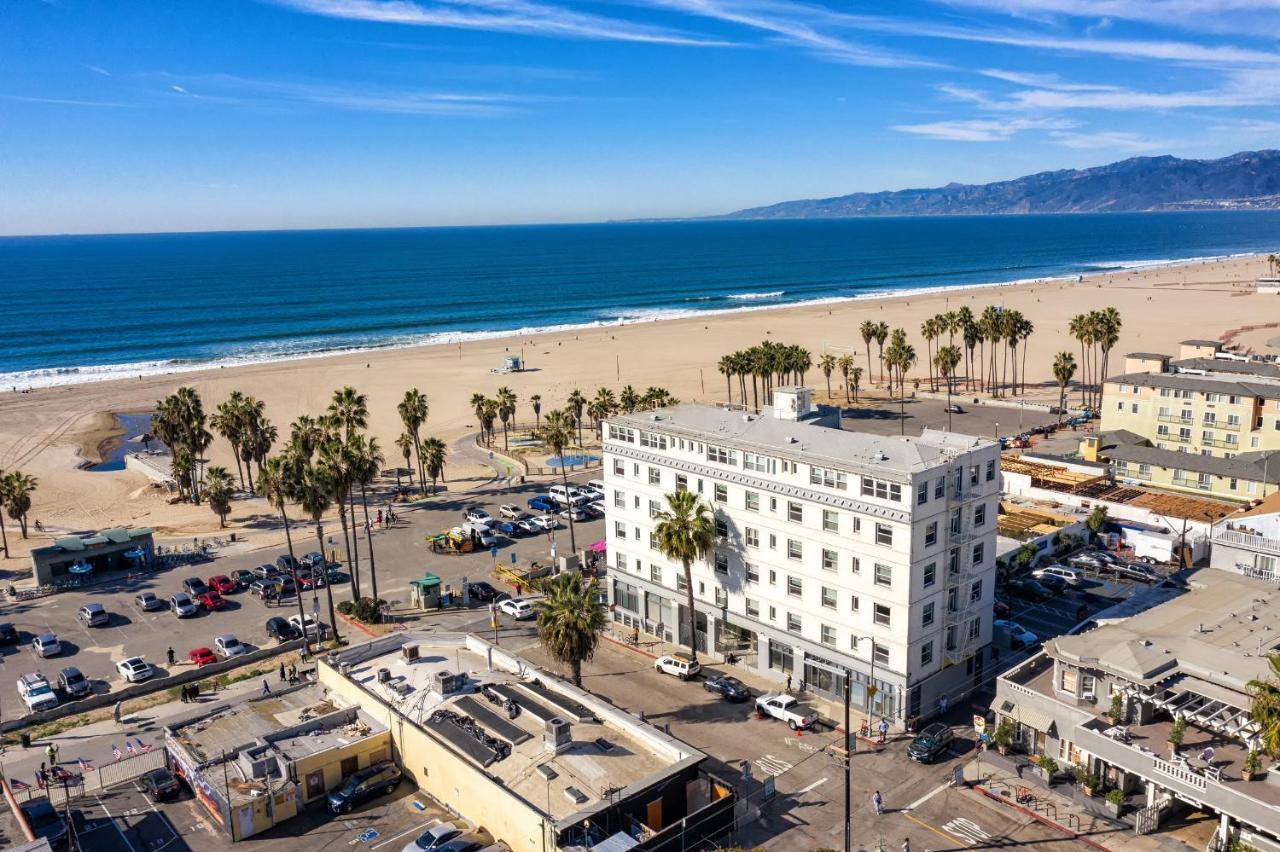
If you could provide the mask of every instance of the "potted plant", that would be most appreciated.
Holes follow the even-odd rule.
[[[1115,788],[1108,791],[1105,796],[1107,808],[1113,817],[1119,817],[1123,809],[1126,798],[1124,791]]]
[[[1056,761],[1046,755],[1040,755],[1035,759],[1034,764],[1039,773],[1046,783],[1050,784],[1059,767]]]
[[[1256,749],[1251,749],[1247,754],[1243,762],[1242,769],[1242,778],[1246,781],[1252,781],[1263,775],[1260,756]]]
[[[1083,767],[1076,767],[1074,771],[1074,777],[1077,784],[1086,795],[1092,797],[1095,793],[1100,783],[1098,776],[1090,772]]]
[[[1175,720],[1169,732],[1167,741],[1170,748],[1171,753],[1176,752],[1177,748],[1182,744],[1185,736],[1186,722],[1185,717],[1178,717]]]
[[[1119,692],[1115,692],[1112,696],[1108,714],[1111,719],[1113,724],[1117,725],[1124,720],[1126,713],[1125,702],[1123,697]]]
[[[1013,740],[1014,728],[1012,721],[1006,718],[1001,721],[992,735],[992,740],[998,752],[1002,755],[1007,755]]]

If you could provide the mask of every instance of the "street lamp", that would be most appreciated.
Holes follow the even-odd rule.
[[[851,774],[852,758],[856,742],[851,729],[851,685],[853,672],[850,667],[845,677],[844,694],[845,762],[844,805],[845,816],[844,823],[844,852],[852,852],[851,830]],[[875,693],[874,678],[875,652],[875,642],[873,637],[861,635],[854,635],[850,638],[856,643],[864,639],[871,640],[870,672],[867,693],[867,726],[870,733],[871,703]]]

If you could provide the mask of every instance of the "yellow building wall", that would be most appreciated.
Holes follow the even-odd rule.
[[[356,769],[363,769],[374,763],[389,759],[392,755],[391,737],[389,731],[383,731],[371,735],[342,748],[300,758],[293,763],[295,775],[304,802],[316,800],[340,786],[344,777],[341,767],[343,761],[354,756],[357,760]],[[318,795],[308,795],[307,777],[314,772],[321,772],[323,776],[323,789]]]
[[[297,815],[298,810],[294,787],[287,785],[285,789],[274,794],[274,818],[266,795],[253,799],[238,799],[231,804],[231,823],[234,840],[242,840],[268,830],[281,823]],[[246,832],[243,814],[249,813],[252,823],[252,830]]]
[[[401,769],[421,790],[460,814],[484,820],[483,826],[497,839],[505,842],[515,852],[537,852],[542,849],[546,825],[539,811],[519,796],[491,780],[483,770],[453,752],[409,721],[400,721],[394,710],[331,667],[322,663],[318,667],[321,683],[338,695],[358,705],[374,718],[388,725]]]
[[[1223,399],[1210,403],[1205,393],[1194,391],[1189,398],[1162,397],[1159,389],[1109,382],[1104,387],[1101,423],[1101,431],[1128,430],[1166,448],[1223,457],[1251,451],[1268,451],[1280,449],[1280,400],[1270,399],[1259,401],[1243,395],[1235,405]],[[1190,419],[1181,418],[1184,411],[1191,411]],[[1183,428],[1189,432],[1184,438],[1180,435]],[[1211,421],[1204,420],[1209,413],[1215,418]],[[1237,419],[1233,426],[1229,420],[1233,416]],[[1262,425],[1254,427],[1260,417]],[[1163,416],[1160,412],[1163,408],[1168,410]]]

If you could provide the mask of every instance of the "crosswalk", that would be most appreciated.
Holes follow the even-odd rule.
[[[777,758],[769,753],[753,762],[763,772],[767,775],[779,776],[785,773],[794,767],[793,763]]]

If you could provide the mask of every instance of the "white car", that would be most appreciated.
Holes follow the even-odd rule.
[[[528,534],[535,534],[543,531],[541,526],[537,522],[536,518],[523,518],[516,522],[516,526],[522,531]]]
[[[484,509],[477,507],[471,507],[465,511],[464,516],[465,520],[472,523],[487,526],[492,523],[492,516]]]
[[[60,642],[55,634],[51,633],[37,635],[32,642],[32,646],[37,656],[44,658],[56,656],[62,653],[62,648]]]
[[[689,655],[681,652],[659,657],[655,662],[654,667],[658,672],[675,676],[682,680],[686,680],[697,675],[700,671],[700,664]]]
[[[313,635],[319,630],[323,632],[324,626],[316,620],[314,616],[309,613],[304,616],[294,615],[290,616],[288,620],[290,625],[300,634]]]
[[[591,517],[604,517],[607,510],[603,500],[598,500],[588,504],[586,507],[587,514]]]
[[[1078,569],[1055,564],[1035,569],[1031,575],[1038,579],[1048,576],[1057,577],[1072,586],[1078,586],[1086,582],[1084,574]]]
[[[116,663],[117,672],[129,683],[138,683],[148,679],[154,675],[154,668],[141,657],[131,657]]]
[[[523,513],[521,508],[513,504],[504,504],[499,507],[499,512],[502,517],[514,520],[520,518]]]
[[[603,499],[604,495],[602,490],[588,483],[589,484],[577,486],[577,492],[588,497],[592,501]]]
[[[232,634],[224,634],[216,637],[214,641],[214,651],[221,656],[229,658],[241,655],[247,653],[247,648]]]
[[[585,487],[593,490],[602,497],[605,495],[605,485],[603,480],[594,479],[587,482]]]
[[[586,508],[575,506],[564,509],[559,513],[561,517],[572,519],[575,522],[582,522],[588,520],[589,516]]]
[[[556,517],[552,515],[544,515],[532,518],[532,522],[540,531],[547,531],[556,529],[560,526]]]
[[[500,611],[512,617],[517,620],[527,620],[535,617],[535,611],[533,605],[529,600],[521,598],[510,598],[499,603],[498,608]]]
[[[1012,648],[1027,647],[1037,644],[1039,640],[1035,634],[1013,621],[997,619],[992,622],[994,627],[1006,631],[1010,638]]]

